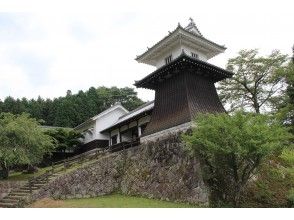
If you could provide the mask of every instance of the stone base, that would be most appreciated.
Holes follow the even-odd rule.
[[[208,196],[207,189],[203,181],[199,162],[195,157],[191,157],[184,149],[184,145],[181,141],[180,135],[173,135],[166,139],[154,142],[150,142],[119,152],[110,154],[101,158],[94,163],[90,164],[59,177],[53,181],[33,196],[34,200],[46,197],[52,197],[57,199],[91,197],[114,193],[118,192],[127,195],[133,195],[164,200],[184,202],[199,204],[208,204]]]
[[[141,137],[140,140],[140,141],[142,144],[150,142],[154,142],[160,140],[165,139],[170,136],[178,133],[187,131],[188,129],[192,127],[192,122],[189,122],[182,124],[168,129],[145,136]]]

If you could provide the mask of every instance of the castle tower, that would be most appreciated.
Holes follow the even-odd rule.
[[[154,107],[150,122],[146,128],[143,139],[147,140],[157,138],[167,134],[184,130],[190,127],[195,116],[199,113],[209,113],[226,112],[220,101],[215,88],[214,83],[232,76],[232,73],[208,63],[207,60],[225,51],[225,47],[217,44],[203,37],[199,30],[191,18],[189,25],[184,28],[179,24],[177,28],[141,55],[135,59],[139,62],[155,66],[156,70],[142,79],[135,82],[135,87],[155,90],[155,100]]]

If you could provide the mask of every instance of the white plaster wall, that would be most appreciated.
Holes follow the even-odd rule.
[[[100,117],[96,120],[95,133],[95,139],[105,140],[109,140],[109,134],[99,133],[103,130],[107,128],[113,124],[118,120],[118,118],[125,114],[126,114],[126,112],[120,108],[118,108]]]
[[[165,53],[156,59],[156,67],[158,68],[164,65],[165,65],[165,58],[166,58],[171,55],[172,55],[172,60],[176,59],[177,57],[181,55],[182,51],[180,46],[178,46],[171,49],[171,50]]]
[[[205,54],[204,53],[197,50],[193,48],[186,45],[183,45],[172,48],[170,51],[169,51],[160,56],[156,59],[156,67],[159,68],[164,65],[165,65],[165,58],[166,58],[171,55],[172,55],[172,61],[181,55],[183,50],[188,56],[192,56],[191,53],[192,52],[198,54],[200,60],[205,61],[207,61],[207,58]]]
[[[191,53],[194,52],[192,53],[198,54],[200,60],[205,61],[207,61],[207,59],[206,55],[198,50],[195,49],[185,45],[183,45],[182,48],[185,52],[187,55],[192,56]]]
[[[101,140],[109,140],[109,134],[107,133],[99,133],[103,130],[107,128],[116,122],[122,115],[127,114],[125,113],[127,112],[120,108],[118,108],[114,109],[114,110],[103,115],[98,117],[94,122],[86,127],[82,133],[84,136],[83,140],[81,141],[85,144],[92,141],[96,139]],[[92,130],[92,134],[88,133],[90,132],[85,132],[90,129],[93,128]]]
[[[94,131],[95,123],[92,123],[88,125],[80,132],[82,133],[84,137],[81,139],[82,143],[86,144],[87,143],[93,140],[94,136]],[[90,130],[91,128],[93,133],[91,134],[90,132],[86,132],[89,130]]]
[[[93,140],[93,138],[94,140],[93,135],[95,135],[90,133],[85,131],[86,132],[81,133],[85,136],[84,137],[82,141],[84,141],[82,142],[86,144],[87,143]]]

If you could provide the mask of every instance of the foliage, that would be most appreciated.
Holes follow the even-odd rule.
[[[2,174],[4,178],[8,178],[8,173],[9,167],[16,165],[33,165],[39,162],[43,159],[43,155],[50,152],[53,148],[52,139],[42,131],[37,120],[32,118],[30,118],[28,114],[14,115],[10,113],[1,113],[0,116],[0,165],[2,169]]]
[[[72,129],[60,128],[56,129],[48,129],[45,133],[52,137],[55,141],[54,140],[55,149],[53,150],[58,151],[62,151],[62,152],[75,150],[81,143],[80,138],[84,137],[83,136],[83,135],[76,131]]]
[[[74,127],[97,114],[105,110],[117,102],[121,102],[123,106],[130,110],[132,110],[143,104],[143,101],[138,98],[134,89],[127,87],[123,88],[111,87],[112,88],[100,87],[96,88],[92,87],[87,91],[80,91],[76,94],[72,94],[72,92],[68,89],[66,96],[53,99],[44,99],[40,97],[36,99],[27,100],[26,98],[19,99],[15,99],[12,97],[5,98],[3,102],[0,99],[0,112],[9,112],[15,114],[19,114],[25,112],[29,113],[33,117],[39,119],[43,119],[46,125],[64,127]]]
[[[216,206],[227,204],[235,206],[239,206],[240,198],[248,181],[265,158],[275,154],[279,154],[282,148],[287,145],[290,135],[285,128],[280,126],[275,120],[266,116],[258,114],[245,114],[238,112],[231,116],[224,114],[213,115],[213,114],[200,115],[195,119],[196,126],[193,130],[191,135],[184,135],[184,139],[191,153],[199,157],[205,181],[210,189],[210,199],[211,205]]]
[[[284,149],[284,151],[282,153],[279,157],[279,161],[282,165],[286,167],[290,167],[294,168],[294,150],[292,149]]]
[[[292,189],[291,191],[290,189],[288,196],[287,197],[289,206],[292,207],[294,207],[294,189]]]
[[[249,185],[246,190],[242,199],[242,207],[287,207],[293,205],[291,199],[293,195],[294,183],[294,153],[293,149],[285,149],[279,157],[271,157],[270,160],[262,164],[257,173],[254,181],[251,181]]]
[[[285,87],[284,78],[277,74],[277,70],[283,66],[287,60],[287,56],[282,54],[276,50],[266,57],[258,56],[258,50],[241,50],[236,58],[229,59],[227,66],[228,70],[234,73],[233,77],[225,80],[221,81],[218,87],[218,91],[221,99],[225,106],[229,106],[229,111],[233,111],[237,109],[247,110],[251,110],[257,113],[261,113],[261,110],[265,111],[269,110],[273,102],[278,100],[278,98]]]
[[[290,127],[290,130],[293,135],[294,133],[294,62],[288,64],[285,68],[281,68],[278,72],[278,74],[282,77],[284,77],[287,84],[287,88],[284,93],[282,97],[277,101],[275,106],[277,110],[277,116],[283,123],[284,124]]]

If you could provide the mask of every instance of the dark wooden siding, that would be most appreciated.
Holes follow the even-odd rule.
[[[202,71],[196,68],[194,69],[188,68],[182,70],[178,73],[169,78],[158,84],[155,90],[155,105],[152,114],[150,123],[148,124],[144,133],[144,136],[164,130],[193,120],[198,113],[203,113],[210,112],[208,113],[224,112],[226,111],[219,100],[213,81],[209,78],[201,76],[202,74],[196,74],[192,71]]]

